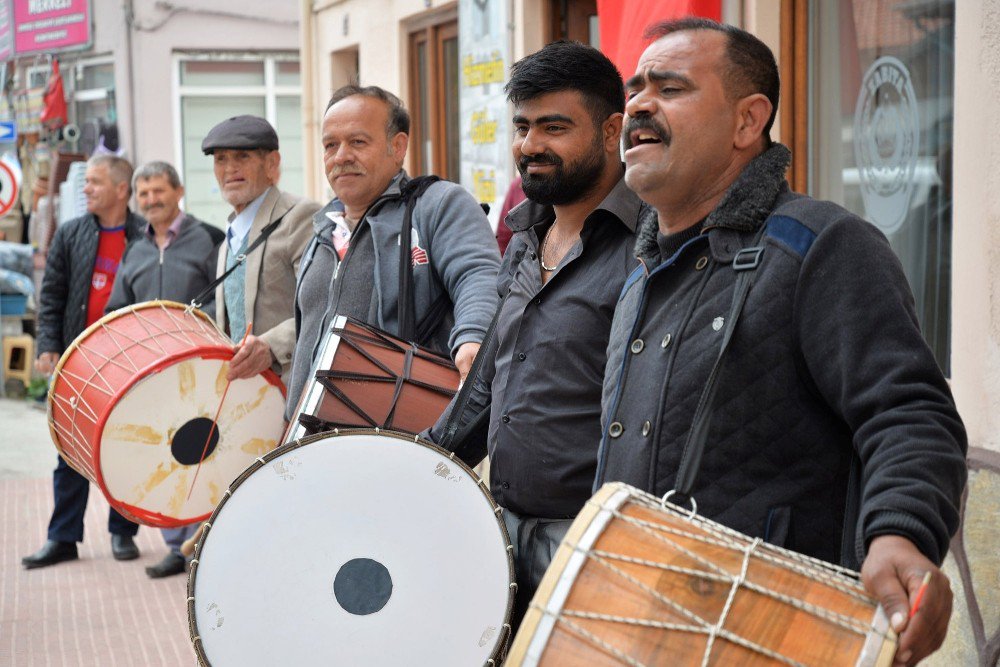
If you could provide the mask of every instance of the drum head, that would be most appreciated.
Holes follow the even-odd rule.
[[[160,514],[182,524],[202,519],[213,511],[228,486],[254,458],[274,449],[282,436],[283,422],[275,417],[282,414],[284,399],[280,389],[260,375],[247,379],[233,381],[226,392],[214,433],[210,427],[226,388],[226,360],[195,357],[167,366],[138,380],[113,407],[103,428],[100,445],[100,469],[108,494],[118,501],[147,513]],[[199,471],[197,466],[204,452],[205,456]]]
[[[386,432],[354,431],[310,437],[278,449],[246,472],[216,510],[198,552],[189,583],[189,613],[199,657],[213,665],[481,665],[498,654],[511,601],[512,566],[506,533],[491,501],[470,470],[431,445]]]

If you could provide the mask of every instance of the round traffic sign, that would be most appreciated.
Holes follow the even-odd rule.
[[[11,210],[18,196],[18,187],[16,178],[14,173],[10,166],[4,161],[0,160],[0,216],[4,215]]]

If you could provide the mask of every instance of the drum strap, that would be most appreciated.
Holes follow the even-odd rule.
[[[438,176],[428,175],[416,177],[408,181],[401,189],[401,197],[405,202],[404,217],[400,237],[399,293],[397,306],[398,318],[398,337],[421,346],[428,346],[430,339],[452,308],[451,298],[446,290],[432,303],[422,320],[417,323],[413,276],[413,252],[409,250],[412,242],[412,218],[417,201],[431,185],[441,180]],[[481,204],[484,212],[489,213],[489,204]]]
[[[733,257],[732,268],[737,274],[731,308],[726,321],[719,352],[697,405],[689,434],[683,450],[674,489],[677,497],[674,501],[684,505],[689,500],[698,474],[714,409],[720,371],[723,364],[739,318],[750,290],[754,273],[759,266],[764,249],[762,239],[767,226],[766,220],[754,237],[753,246],[741,249]]]
[[[401,195],[405,202],[404,218],[400,235],[400,249],[398,313],[398,336],[404,340],[423,344],[422,340],[417,340],[417,326],[415,320],[415,301],[413,277],[413,254],[410,249],[412,240],[412,219],[416,201],[428,188],[440,179],[436,176],[431,175],[413,178],[401,188]],[[451,304],[449,298],[445,305]],[[436,301],[434,305],[441,309]],[[447,299],[447,291],[443,296]]]
[[[213,295],[217,287],[225,281],[225,279],[241,265],[245,263],[248,257],[260,246],[264,243],[269,236],[280,224],[287,213],[287,212],[263,228],[258,236],[242,255],[237,256],[234,265],[227,270],[208,285],[195,297],[191,301],[190,306],[194,308],[201,308],[205,300]]]

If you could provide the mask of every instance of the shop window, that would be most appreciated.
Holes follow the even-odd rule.
[[[902,263],[914,295],[921,328],[940,365],[948,374],[950,362],[952,183],[951,177],[954,67],[954,0],[839,0],[835,2],[812,0],[809,7],[810,43],[809,191],[816,197],[836,201],[878,227],[886,235]]]
[[[176,69],[180,125],[178,141],[179,166],[186,190],[185,206],[193,215],[223,228],[232,209],[222,198],[214,175],[212,158],[201,153],[201,143],[208,131],[219,122],[235,115],[250,114],[267,118],[278,132],[282,160],[280,188],[300,195],[304,190],[301,106],[301,84],[298,58],[292,54],[254,55],[227,54],[224,58],[217,55],[184,54],[178,56]]]
[[[460,179],[459,136],[459,70],[457,21],[453,20],[425,28],[410,34],[409,43],[410,78],[410,100],[408,105],[411,115],[410,153],[411,167],[414,174],[434,174],[456,182]]]

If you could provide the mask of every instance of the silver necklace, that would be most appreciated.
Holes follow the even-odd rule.
[[[545,264],[544,257],[547,247],[547,245],[551,231],[554,226],[554,222],[548,229],[544,238],[543,241],[539,257],[541,268],[546,271],[551,272],[557,268],[558,264],[550,267]]]

